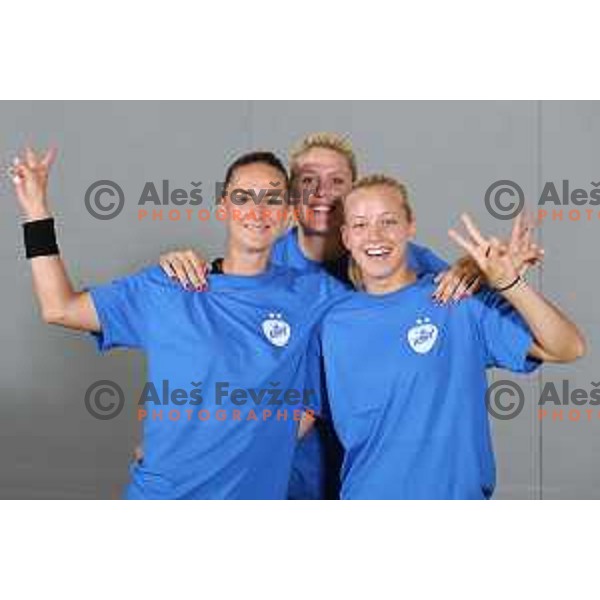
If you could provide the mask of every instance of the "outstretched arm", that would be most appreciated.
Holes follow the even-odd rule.
[[[519,260],[511,245],[503,244],[495,237],[485,239],[468,215],[462,215],[461,219],[469,235],[469,239],[465,239],[454,230],[449,231],[450,237],[473,257],[486,277],[492,287],[502,294],[521,315],[531,330],[535,342],[529,352],[530,356],[551,362],[570,362],[584,355],[586,351],[585,339],[575,324],[555,306],[528,285],[519,272]],[[514,224],[513,233],[521,227],[522,223],[520,214]]]
[[[74,329],[89,331],[100,331],[100,326],[96,312],[89,293],[75,291],[72,285],[61,256],[48,250],[49,254],[33,256],[29,261],[31,265],[34,291],[41,310],[42,318],[46,323],[57,324]],[[53,225],[49,220],[53,218],[47,202],[47,190],[48,174],[56,154],[54,149],[49,150],[44,156],[39,156],[28,147],[23,156],[15,159],[13,182],[24,219],[24,227],[29,227],[30,232],[46,225],[45,233],[36,243],[43,245]],[[38,247],[36,253],[45,251]]]

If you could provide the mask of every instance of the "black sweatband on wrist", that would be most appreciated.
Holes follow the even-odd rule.
[[[53,217],[44,219],[33,221],[23,223],[24,242],[27,259],[43,256],[59,255],[59,249],[57,243]]]
[[[518,275],[515,280],[506,286],[499,288],[495,288],[495,291],[500,292],[504,292],[512,288],[519,283],[522,279],[520,275]]]

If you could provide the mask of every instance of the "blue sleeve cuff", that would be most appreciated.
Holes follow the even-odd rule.
[[[535,372],[543,363],[543,361],[528,354],[534,344],[534,339],[530,331],[525,324],[514,328],[515,337],[514,340],[514,351],[513,364],[509,366],[515,372],[527,374]]]
[[[104,354],[111,350],[114,346],[111,340],[109,320],[104,307],[105,300],[103,291],[108,288],[99,286],[87,289],[94,305],[100,325],[100,332],[91,332],[92,339],[96,346],[97,350],[100,354]]]

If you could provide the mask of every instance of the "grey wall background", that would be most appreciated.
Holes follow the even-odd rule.
[[[418,240],[451,260],[459,255],[445,233],[463,209],[472,213],[485,232],[506,232],[509,226],[488,216],[483,203],[484,192],[492,182],[507,178],[519,182],[533,208],[545,181],[573,180],[572,187],[590,188],[590,181],[600,181],[600,103],[584,102],[4,102],[0,104],[0,160],[5,167],[18,149],[29,143],[41,147],[54,142],[61,151],[51,179],[51,203],[58,216],[62,252],[76,284],[103,282],[155,261],[162,251],[194,245],[210,256],[222,253],[225,229],[220,223],[139,221],[137,201],[146,181],[170,180],[172,186],[190,190],[190,182],[201,180],[206,204],[215,182],[222,180],[227,163],[240,152],[258,148],[272,149],[285,156],[290,144],[311,131],[327,130],[350,134],[358,154],[362,171],[386,171],[405,179],[410,185],[418,221]],[[108,498],[116,496],[127,479],[126,463],[138,435],[134,403],[145,377],[143,356],[126,351],[100,357],[87,337],[42,324],[32,297],[29,268],[23,256],[17,206],[8,179],[1,179],[0,255],[2,280],[0,383],[0,498]],[[545,222],[539,234],[547,253],[546,264],[532,279],[588,332],[589,355],[574,366],[545,367],[537,377],[517,379],[527,392],[527,408],[514,420],[493,423],[498,465],[497,498],[600,498],[600,420],[597,407],[592,422],[540,422],[536,417],[536,402],[544,383],[568,377],[572,387],[591,388],[591,381],[600,381],[599,356],[597,254],[600,225],[597,206],[593,222]],[[123,386],[129,404],[119,417],[110,421],[94,420],[82,403],[88,386],[100,379],[111,379]],[[117,181],[126,193],[125,209],[111,221],[95,220],[82,203],[88,185],[102,178]],[[505,372],[497,372],[492,379],[511,379]]]

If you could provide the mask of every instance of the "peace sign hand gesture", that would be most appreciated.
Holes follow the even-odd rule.
[[[522,212],[515,218],[509,243],[509,249],[515,260],[519,274],[522,278],[529,268],[538,265],[543,259],[545,251],[534,242],[532,236],[534,228],[534,221]]]
[[[531,239],[522,234],[522,218],[520,214],[515,222],[510,244],[502,242],[495,237],[485,238],[468,215],[464,214],[460,218],[468,233],[468,240],[453,229],[449,229],[449,237],[469,254],[474,259],[492,287],[499,289],[508,287],[517,280],[527,263],[538,258],[540,252],[537,248],[533,249]]]
[[[16,194],[24,216],[29,220],[43,219],[50,215],[46,199],[47,191],[48,174],[56,155],[56,149],[51,148],[43,155],[38,155],[30,148],[26,148],[22,157],[18,156],[14,161],[13,172],[13,180]]]

